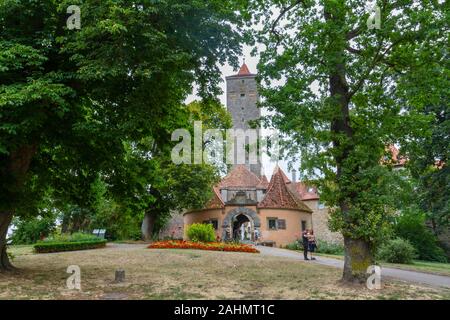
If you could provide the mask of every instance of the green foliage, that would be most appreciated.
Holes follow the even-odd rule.
[[[286,245],[286,249],[295,250],[303,250],[303,246],[302,245],[299,241],[295,241],[295,242],[290,243]]]
[[[278,128],[286,138],[283,144],[288,156],[300,161],[302,175],[317,181],[321,198],[333,210],[330,223],[333,230],[342,232],[344,237],[360,239],[372,245],[383,239],[395,215],[396,199],[393,195],[398,187],[398,179],[388,162],[380,163],[381,159],[393,158],[385,147],[407,140],[413,141],[429,134],[428,129],[433,118],[421,112],[431,103],[443,102],[449,87],[445,64],[447,45],[445,3],[433,1],[418,1],[413,9],[408,1],[381,3],[381,29],[369,29],[366,24],[368,16],[365,2],[353,0],[319,1],[255,1],[249,1],[245,9],[245,16],[262,26],[253,32],[263,45],[258,71],[260,82],[261,106],[273,111],[266,119],[266,124]],[[447,139],[443,138],[441,142],[448,148]],[[438,192],[445,192],[445,187]]]
[[[422,260],[442,262],[447,262],[447,258],[443,249],[439,247],[437,238],[425,224],[426,220],[426,215],[418,210],[404,210],[398,218],[395,227],[395,234],[399,237],[408,240],[414,247],[417,253],[418,259]]]
[[[322,253],[336,255],[343,255],[344,253],[344,247],[343,245],[338,243],[328,242],[327,241],[318,239],[317,241],[317,245],[316,252],[318,253]]]
[[[378,250],[377,255],[377,259],[388,262],[393,263],[397,263],[408,264],[412,263],[412,260],[416,257],[416,253],[415,248],[411,245],[409,241],[399,238],[389,240],[381,245]]]
[[[141,213],[135,211],[129,207],[116,201],[108,190],[106,183],[98,178],[95,182],[92,188],[96,195],[91,207],[91,213],[89,216],[87,230],[102,229],[106,229],[106,237],[111,240],[141,240],[141,230],[140,228],[143,216]]]
[[[160,212],[162,222],[173,207],[184,204],[183,199],[198,206],[197,194],[203,201],[206,188],[203,183],[182,189],[178,181],[164,184],[171,176],[166,171],[178,171],[167,165],[171,146],[170,135],[172,130],[189,126],[189,113],[184,101],[196,85],[201,99],[211,101],[220,91],[221,76],[218,65],[228,62],[236,66],[243,39],[241,32],[242,18],[229,3],[221,1],[162,1],[144,0],[140,5],[126,1],[103,1],[89,0],[80,2],[44,0],[40,1],[8,0],[0,3],[0,211],[14,212],[19,215],[36,215],[36,210],[26,210],[21,206],[34,207],[33,199],[42,197],[46,191],[51,190],[52,208],[56,207],[63,212],[63,226],[68,226],[68,231],[87,230],[91,223],[112,230],[117,238],[136,233],[136,222],[131,216],[141,217],[145,211]],[[124,213],[128,231],[123,232],[118,226],[105,225],[108,219],[106,213],[97,219],[97,193],[91,190],[97,179],[104,180],[108,190],[107,199],[115,201],[112,217]],[[68,30],[66,26],[66,8],[72,4],[79,4],[82,12],[82,30]],[[204,176],[203,181],[211,181],[211,177],[199,168],[181,168],[195,177]],[[166,197],[166,189],[175,190]],[[179,197],[184,191],[187,196]]]
[[[211,242],[215,241],[216,237],[215,236],[215,232],[213,227],[211,224],[195,223],[190,225],[187,228],[187,234],[188,238],[192,241],[205,242]]]
[[[48,243],[54,242],[58,243],[69,242],[76,242],[95,241],[100,239],[95,235],[78,232],[77,233],[69,234],[56,234],[46,238],[42,241],[39,243],[43,242]]]
[[[15,229],[11,238],[14,244],[32,244],[50,235],[55,229],[55,219],[53,216],[47,217],[42,217],[38,216],[25,219],[15,219],[14,221]]]
[[[9,260],[12,261],[15,259],[15,255],[9,251],[7,251],[7,255]]]
[[[102,239],[98,239],[96,240],[89,240],[69,242],[70,241],[60,242],[53,241],[49,242],[40,242],[34,245],[34,251],[37,253],[47,253],[69,251],[81,250],[101,248],[106,246],[106,240]]]
[[[450,225],[450,183],[450,168],[448,164],[450,160],[450,150],[448,140],[450,133],[450,107],[448,101],[448,77],[443,75],[447,72],[448,68],[435,68],[429,71],[438,76],[442,74],[443,79],[437,82],[433,82],[432,86],[427,86],[429,90],[424,94],[426,101],[425,107],[421,111],[422,114],[430,119],[429,126],[425,128],[427,134],[421,137],[414,139],[406,139],[403,143],[403,152],[408,158],[408,166],[416,183],[415,196],[415,201],[426,214],[427,218],[436,234],[447,231]],[[405,98],[412,104],[416,98],[415,87],[407,88],[409,91]],[[426,85],[431,79],[431,77],[415,77],[416,84]]]

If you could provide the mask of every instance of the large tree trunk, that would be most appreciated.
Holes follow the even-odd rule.
[[[11,152],[7,161],[7,165],[0,169],[0,180],[5,179],[5,181],[11,181],[11,187],[7,188],[9,193],[6,197],[16,198],[17,195],[21,193],[31,161],[31,160],[37,151],[37,142],[29,145],[24,145]],[[15,211],[14,208],[16,203],[13,202],[9,203],[3,204],[0,213],[0,271],[10,270],[13,269],[6,251],[6,238],[7,232]]]
[[[364,240],[358,239],[353,239],[348,237],[344,237],[345,253],[345,257],[343,277],[343,281],[350,283],[365,283],[368,276],[366,272],[368,267],[373,264],[373,258],[371,253],[370,244]]]
[[[144,241],[151,241],[153,233],[155,221],[155,215],[150,212],[147,212],[144,217],[141,229]]]
[[[9,258],[7,252],[7,244],[6,239],[8,228],[11,222],[13,216],[13,212],[0,212],[0,272],[14,269],[12,265],[9,260]]]

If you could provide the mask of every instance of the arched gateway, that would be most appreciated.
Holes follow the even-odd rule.
[[[240,207],[232,210],[226,215],[223,221],[222,226],[222,239],[227,240],[236,239],[239,232],[243,224],[248,222],[249,224],[250,230],[246,231],[249,235],[249,238],[245,239],[243,235],[240,235],[238,240],[248,240],[255,241],[255,233],[259,235],[259,230],[261,226],[260,218],[255,211],[245,207]],[[245,230],[242,228],[242,232]]]

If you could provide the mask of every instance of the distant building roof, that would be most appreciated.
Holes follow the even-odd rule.
[[[407,160],[406,158],[399,156],[399,151],[394,145],[390,145],[389,144],[388,149],[391,154],[392,160],[392,165],[397,166],[403,166],[406,164]]]
[[[315,186],[310,186],[306,184],[303,182],[295,182],[294,185],[295,190],[299,195],[302,200],[317,200],[319,199],[319,195]]]

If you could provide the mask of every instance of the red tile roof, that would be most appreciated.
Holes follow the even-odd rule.
[[[221,197],[219,189],[217,187],[213,187],[213,192],[214,192],[213,196],[208,202],[205,207],[205,208],[210,209],[217,209],[222,208],[224,207],[224,203]]]
[[[403,166],[406,164],[406,160],[404,157],[400,157],[399,155],[399,151],[394,145],[390,145],[389,144],[388,149],[391,154],[392,158],[392,164],[395,166]]]
[[[241,75],[239,76],[245,75],[249,75],[251,74],[247,66],[244,61],[243,66],[241,66],[239,71],[237,75]]]
[[[260,177],[260,182],[257,186],[257,188],[262,189],[267,189],[267,188],[269,184],[269,182],[266,176],[267,175],[262,175],[261,179]]]
[[[280,172],[283,178],[284,183],[291,183],[290,179],[287,176],[281,168],[280,169],[278,165],[276,165],[276,169],[277,167]]]
[[[285,179],[287,178],[282,170],[277,166],[273,174],[270,182],[265,196],[261,202],[258,205],[259,208],[277,208],[294,209],[298,209],[309,212],[312,212],[311,209],[302,202],[299,195],[294,191],[289,189]]]
[[[309,186],[306,184],[302,182],[296,182],[295,184],[294,182],[295,190],[299,195],[302,200],[318,200],[319,196],[317,192],[317,188],[313,186]]]
[[[233,170],[226,175],[218,185],[219,188],[256,188],[260,183],[260,179],[244,165],[242,163],[241,165],[237,165],[232,169]]]

